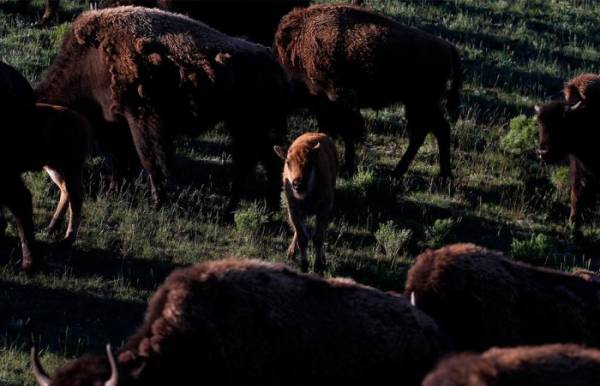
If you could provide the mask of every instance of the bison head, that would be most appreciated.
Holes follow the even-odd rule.
[[[549,163],[555,163],[566,157],[569,152],[570,137],[574,135],[573,130],[569,129],[575,129],[576,123],[574,115],[584,108],[583,103],[581,101],[574,105],[570,105],[560,101],[555,101],[539,106],[535,106],[539,128],[539,147],[537,151],[538,157],[543,161]]]
[[[109,344],[106,346],[108,361],[103,356],[85,356],[69,363],[58,370],[52,380],[44,370],[40,362],[35,348],[32,349],[31,353],[32,371],[38,385],[41,386],[118,386],[118,371],[116,362]]]
[[[320,146],[320,142],[313,146],[302,146],[292,147],[286,152],[281,146],[275,146],[274,149],[277,155],[285,161],[284,172],[284,178],[285,182],[290,188],[295,198],[301,200],[305,198],[307,194],[311,191],[314,184],[315,176],[315,166],[318,153]]]

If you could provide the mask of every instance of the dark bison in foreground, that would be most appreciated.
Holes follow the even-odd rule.
[[[306,88],[306,99],[299,97],[299,104],[314,107],[320,128],[328,132],[339,133],[344,140],[346,147],[345,158],[347,170],[353,171],[355,167],[354,142],[363,136],[364,124],[359,108],[368,107],[379,109],[396,102],[404,102],[410,135],[409,147],[394,172],[400,177],[407,169],[430,131],[438,140],[440,159],[440,171],[442,176],[451,177],[450,154],[450,127],[442,107],[442,101],[446,99],[446,107],[451,116],[456,118],[458,113],[462,75],[461,61],[456,48],[444,40],[413,28],[406,27],[389,18],[356,6],[336,5],[315,5],[305,9],[296,9],[283,18],[276,33],[274,48],[275,54],[300,89]]]
[[[91,119],[100,142],[105,142],[113,151],[128,152],[112,136],[133,140],[142,166],[149,174],[155,201],[161,202],[166,192],[173,137],[179,133],[195,133],[223,121],[232,137],[234,167],[232,195],[229,208],[233,207],[240,197],[244,180],[253,172],[258,161],[262,161],[271,183],[270,202],[277,207],[279,200],[279,162],[272,150],[275,141],[285,132],[289,86],[286,74],[267,48],[241,39],[233,38],[184,16],[142,7],[120,7],[87,12],[78,17],[66,37],[57,58],[36,90],[41,101],[71,106]]]
[[[564,159],[568,158],[570,162],[571,206],[569,221],[577,228],[583,221],[584,211],[593,205],[599,188],[600,168],[600,155],[598,151],[598,143],[600,143],[600,133],[598,129],[600,122],[600,111],[596,108],[600,104],[584,99],[573,105],[558,101],[553,101],[541,106],[536,106],[537,118],[539,125],[539,145],[538,154],[541,160],[548,163],[556,163]]]
[[[482,350],[495,346],[511,346],[556,343],[579,343],[600,347],[600,285],[593,281],[557,271],[534,267],[506,259],[502,255],[471,244],[458,244],[435,250],[430,250],[419,256],[415,264],[409,271],[405,291],[406,296],[412,294],[416,306],[434,318],[453,340],[453,346],[458,350]]]
[[[34,94],[27,80],[14,69],[0,62],[0,109],[3,119],[0,142],[0,167],[4,180],[0,193],[0,205],[7,206],[15,217],[22,248],[22,259],[21,266],[23,270],[30,271],[35,268],[33,215],[32,210],[31,195],[21,178],[22,172],[45,169],[61,191],[59,202],[48,229],[51,233],[56,229],[60,218],[69,205],[69,222],[64,242],[71,244],[75,239],[80,221],[83,198],[83,190],[81,175],[88,149],[90,133],[89,123],[85,118],[75,112],[63,107],[41,104],[34,104]],[[2,224],[4,220],[0,214],[0,230],[4,231]]]
[[[575,345],[556,345],[508,348],[503,349],[495,348],[480,355],[472,354],[460,354],[445,360],[431,373],[425,379],[422,386],[564,386],[568,385],[577,386],[597,386],[600,379],[600,351]]]
[[[143,325],[119,351],[112,377],[109,362],[105,356],[85,356],[66,365],[58,370],[51,381],[42,369],[33,350],[34,373],[40,385],[64,386],[71,385],[102,385],[110,378],[115,381],[105,385],[170,385],[209,384],[250,386],[371,384],[376,385],[418,385],[427,371],[431,369],[443,350],[443,341],[435,322],[399,295],[385,293],[356,283],[348,279],[328,279],[295,273],[282,265],[255,261],[229,259],[200,264],[173,272],[150,300]]]

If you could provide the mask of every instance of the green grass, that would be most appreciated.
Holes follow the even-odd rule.
[[[395,106],[379,111],[364,110],[369,132],[366,144],[360,147],[361,172],[351,180],[339,179],[335,215],[328,237],[328,256],[332,264],[326,275],[348,276],[386,290],[401,290],[411,259],[428,247],[456,241],[473,242],[519,256],[534,251],[533,262],[571,270],[575,265],[597,269],[600,255],[600,229],[595,210],[576,243],[565,221],[568,214],[568,186],[563,168],[541,168],[529,152],[508,152],[501,144],[515,116],[532,117],[534,104],[560,92],[563,81],[581,72],[600,72],[600,36],[597,32],[600,8],[595,1],[517,0],[512,1],[452,0],[433,5],[427,0],[369,0],[368,5],[406,23],[445,38],[460,47],[466,61],[463,115],[453,129],[453,164],[456,177],[453,186],[439,184],[435,177],[438,172],[436,142],[429,138],[405,178],[395,182],[390,173],[407,145],[402,106]],[[157,211],[148,205],[146,182],[141,178],[120,193],[106,191],[101,159],[91,159],[86,175],[88,194],[80,236],[72,251],[61,250],[50,236],[39,234],[46,262],[44,272],[30,279],[18,271],[19,254],[13,227],[9,228],[9,239],[0,241],[0,385],[34,384],[28,372],[27,350],[30,333],[40,341],[49,368],[88,350],[100,351],[107,341],[117,347],[140,323],[147,298],[174,267],[232,255],[283,261],[291,236],[283,209],[266,222],[260,207],[265,178],[260,177],[238,217],[237,225],[220,225],[218,214],[225,202],[231,168],[227,135],[218,128],[197,138],[178,141],[178,187],[173,203]],[[61,24],[42,30],[32,26],[35,19],[0,12],[0,58],[17,67],[35,84],[53,59],[68,24],[82,4],[64,0]],[[49,220],[58,193],[44,174],[34,173],[26,177],[34,196],[36,226],[41,230]],[[302,113],[290,118],[290,141],[300,132],[316,129],[314,118]],[[388,256],[380,250],[375,234],[399,246],[400,230],[410,232],[410,242],[401,243],[400,256]],[[40,0],[33,7],[41,11]],[[552,256],[540,256],[550,250]]]

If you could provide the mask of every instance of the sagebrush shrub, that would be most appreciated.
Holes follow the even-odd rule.
[[[405,251],[412,238],[412,231],[409,229],[398,228],[391,220],[384,223],[381,223],[374,235],[379,249],[390,259],[394,258],[400,255],[400,253]]]

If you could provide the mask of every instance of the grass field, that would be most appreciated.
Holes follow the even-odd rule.
[[[515,258],[568,270],[576,266],[598,269],[600,258],[600,225],[597,211],[589,214],[581,236],[575,238],[566,223],[568,212],[568,185],[564,167],[539,167],[531,150],[536,144],[528,136],[521,147],[502,146],[502,138],[509,133],[511,120],[521,114],[531,117],[534,105],[559,94],[564,80],[581,72],[600,72],[600,36],[597,32],[600,8],[596,1],[520,0],[452,0],[433,3],[426,0],[369,0],[368,6],[455,43],[464,55],[465,75],[463,114],[453,130],[453,165],[456,178],[452,185],[442,185],[435,179],[438,169],[435,140],[429,138],[405,178],[395,181],[390,174],[407,144],[402,107],[397,105],[381,111],[363,111],[370,132],[365,145],[360,147],[360,171],[352,180],[339,179],[335,217],[328,236],[329,276],[346,276],[386,290],[401,290],[410,261],[424,249],[458,241],[472,242],[504,251]],[[63,250],[54,243],[55,237],[38,232],[46,262],[43,273],[30,278],[20,273],[17,264],[20,254],[12,226],[7,240],[0,240],[0,385],[32,385],[27,356],[30,334],[42,343],[42,359],[50,370],[66,359],[90,350],[100,350],[107,341],[118,347],[140,322],[147,298],[174,267],[226,256],[245,256],[282,262],[291,236],[282,210],[270,218],[265,214],[260,199],[265,179],[259,178],[232,225],[220,225],[219,211],[224,204],[230,181],[230,160],[227,134],[218,128],[197,138],[178,141],[177,176],[179,186],[172,203],[157,211],[148,205],[146,184],[142,177],[122,192],[107,192],[101,158],[92,158],[86,171],[87,197],[80,237],[72,250]],[[64,0],[60,23],[44,30],[33,26],[35,19],[0,12],[0,58],[21,70],[34,85],[52,60],[71,19],[87,5]],[[25,177],[34,195],[36,229],[44,230],[58,195],[47,176],[36,172]],[[289,141],[300,132],[317,129],[311,115],[300,112],[289,119]],[[531,123],[526,118],[512,122],[513,130]],[[41,11],[41,1],[33,4]]]

